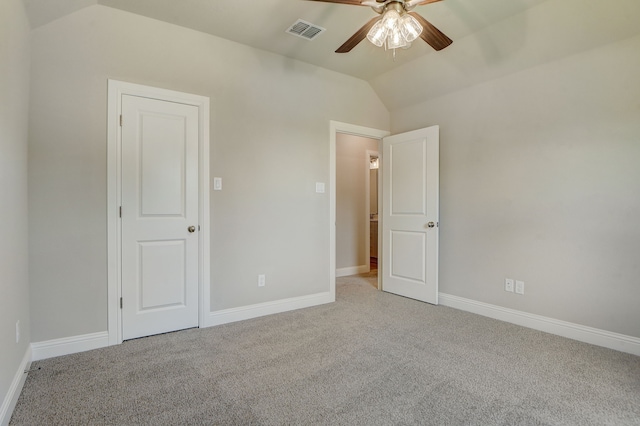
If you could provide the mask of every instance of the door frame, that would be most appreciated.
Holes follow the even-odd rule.
[[[123,95],[138,96],[191,105],[198,108],[199,126],[198,146],[199,160],[199,192],[198,197],[199,209],[198,276],[198,320],[200,328],[206,325],[205,319],[210,310],[210,228],[209,182],[210,178],[209,162],[210,101],[208,97],[109,79],[108,84],[107,109],[107,295],[108,337],[109,345],[122,344],[122,313],[119,302],[121,297],[121,221],[118,213],[121,205],[121,135],[119,121]]]
[[[382,138],[391,134],[388,131],[361,126],[330,120],[330,164],[329,183],[330,197],[329,202],[330,218],[330,238],[329,243],[330,247],[329,270],[331,299],[335,301],[336,283],[336,178],[336,141],[338,133],[353,135],[378,140],[378,152],[381,152]],[[378,280],[378,288],[380,288],[380,277]],[[378,190],[380,198],[380,186]],[[378,174],[382,173],[380,168]],[[380,242],[380,232],[379,234],[379,244]]]

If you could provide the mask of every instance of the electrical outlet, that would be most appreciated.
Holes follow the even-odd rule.
[[[19,343],[20,341],[20,323],[19,319],[16,323],[16,343]]]
[[[519,294],[524,295],[524,289],[525,283],[522,281],[515,280],[515,293]]]
[[[506,278],[505,281],[505,291],[510,292],[514,292],[514,280],[509,278]]]
[[[266,283],[266,276],[264,275],[258,275],[258,287],[264,287]]]

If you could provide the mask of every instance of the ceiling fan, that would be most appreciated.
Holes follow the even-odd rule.
[[[381,16],[377,16],[369,21],[341,46],[337,49],[335,53],[346,53],[350,51],[365,38],[379,47],[384,46],[388,49],[407,48],[412,41],[419,37],[436,50],[441,50],[452,44],[452,40],[417,13],[412,11],[414,7],[436,2],[442,0],[309,0],[323,2],[370,7]]]

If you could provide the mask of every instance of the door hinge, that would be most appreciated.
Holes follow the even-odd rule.
[[[124,308],[123,307],[123,299],[121,296],[120,301],[120,309]]]
[[[119,117],[119,123],[120,127],[122,127],[123,121],[123,117],[121,114]]]
[[[122,206],[120,206],[119,209],[119,217],[122,218]]]

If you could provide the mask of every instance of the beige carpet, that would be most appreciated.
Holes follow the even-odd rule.
[[[640,425],[640,358],[447,308],[433,306],[378,291],[372,287],[373,277],[348,277],[338,280],[337,303],[205,329],[194,329],[130,341],[118,346],[36,362],[31,366],[42,370],[30,372],[10,424],[19,425],[371,425]]]

